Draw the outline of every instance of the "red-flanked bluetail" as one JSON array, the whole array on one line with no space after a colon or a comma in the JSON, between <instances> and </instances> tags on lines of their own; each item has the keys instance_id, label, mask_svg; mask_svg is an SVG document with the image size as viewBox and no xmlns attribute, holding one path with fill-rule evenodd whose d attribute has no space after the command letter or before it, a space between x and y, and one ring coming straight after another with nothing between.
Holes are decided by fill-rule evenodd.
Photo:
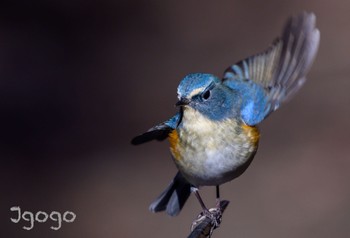
<instances>
[{"instance_id":1,"label":"red-flanked bluetail","mask_svg":"<svg viewBox=\"0 0 350 238\"><path fill-rule=\"evenodd\" d=\"M305 12L289 19L285 26L281 37L276 39L268 49L260 53L247 58L227 68L221 79L211 74L203 73L195 73L185 76L178 86L177 92L179 100L176 104L179 109L178 113L169 120L153 127L143 134L136 137L131 142L136 145L153 140L163 140L168 138L172 157L179 171L168 187L150 206L150 210L154 212L165 211L172 216L177 215L183 207L191 192L195 193L205 211L206 209L198 193L198 188L202 186L217 186L217 198L219 202L219 185L228 182L241 175L251 163L257 151L259 140L259 132L257 125L289 99L300 89L306 80L306 76L315 58L319 46L320 34L315 25L316 18L314 14Z\"/></svg>"}]
</instances>

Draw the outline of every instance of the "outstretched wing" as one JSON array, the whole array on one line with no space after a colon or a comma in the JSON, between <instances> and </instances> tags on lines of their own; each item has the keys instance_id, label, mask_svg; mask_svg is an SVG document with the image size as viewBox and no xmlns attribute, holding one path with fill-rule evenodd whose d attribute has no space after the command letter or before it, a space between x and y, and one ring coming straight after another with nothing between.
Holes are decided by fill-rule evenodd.
<instances>
[{"instance_id":1,"label":"outstretched wing","mask_svg":"<svg viewBox=\"0 0 350 238\"><path fill-rule=\"evenodd\" d=\"M157 140L161 141L167 138L169 133L175 129L179 123L181 118L180 112L176 114L176 115L169 120L159 124L151 128L146 132L132 139L131 143L134 145L138 145L152 140Z\"/></svg>"},{"instance_id":2,"label":"outstretched wing","mask_svg":"<svg viewBox=\"0 0 350 238\"><path fill-rule=\"evenodd\" d=\"M244 81L247 82L251 80L250 84L254 83L260 86L264 89L265 99L264 105L260 102L252 102L260 104L256 108L261 115L258 117L263 119L278 108L284 102L292 97L300 88L304 83L306 79L306 75L310 68L313 62L317 52L319 44L320 36L319 30L315 26L316 18L314 14L305 12L290 19L287 22L283 31L282 37L275 40L271 47L264 52L250 57L237 63L227 69L224 74L223 81L227 86L235 85L232 80ZM255 123L261 122L252 120Z\"/></svg>"}]
</instances>

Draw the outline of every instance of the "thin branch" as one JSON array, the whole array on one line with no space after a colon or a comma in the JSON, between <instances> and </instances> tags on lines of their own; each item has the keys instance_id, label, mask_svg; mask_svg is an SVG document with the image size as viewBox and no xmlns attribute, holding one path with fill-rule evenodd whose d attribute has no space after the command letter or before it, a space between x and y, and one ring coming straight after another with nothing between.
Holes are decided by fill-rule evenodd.
<instances>
[{"instance_id":1,"label":"thin branch","mask_svg":"<svg viewBox=\"0 0 350 238\"><path fill-rule=\"evenodd\" d=\"M191 232L188 238L203 238L210 237L212 234L213 230L219 227L222 220L222 215L229 203L229 201L225 200L224 200L220 202L220 209L216 208L213 208L209 209L210 214L208 214L200 213L196 220L192 223Z\"/></svg>"}]
</instances>

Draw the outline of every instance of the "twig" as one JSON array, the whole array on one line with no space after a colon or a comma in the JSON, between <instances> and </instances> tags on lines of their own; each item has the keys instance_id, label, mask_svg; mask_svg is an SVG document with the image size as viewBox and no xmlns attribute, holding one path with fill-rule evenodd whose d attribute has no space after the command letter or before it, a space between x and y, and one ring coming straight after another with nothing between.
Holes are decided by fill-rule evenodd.
<instances>
[{"instance_id":1,"label":"twig","mask_svg":"<svg viewBox=\"0 0 350 238\"><path fill-rule=\"evenodd\" d=\"M203 238L210 237L214 229L218 228L220 225L222 217L222 215L229 203L229 201L225 200L224 200L220 202L220 209L215 208L209 209L210 214L205 215L203 212L198 216L196 220L192 223L191 232L188 238Z\"/></svg>"}]
</instances>

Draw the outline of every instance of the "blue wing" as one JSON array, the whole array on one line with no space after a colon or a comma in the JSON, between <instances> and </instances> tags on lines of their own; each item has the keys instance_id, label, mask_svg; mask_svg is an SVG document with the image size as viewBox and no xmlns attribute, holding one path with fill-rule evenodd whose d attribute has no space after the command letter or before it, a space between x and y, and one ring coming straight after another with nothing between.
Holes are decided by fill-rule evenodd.
<instances>
[{"instance_id":1,"label":"blue wing","mask_svg":"<svg viewBox=\"0 0 350 238\"><path fill-rule=\"evenodd\" d=\"M176 128L179 123L181 119L181 114L180 112L170 119L151 128L146 132L132 139L131 143L135 145L141 144L152 140L157 140L161 141L167 138L169 133Z\"/></svg>"},{"instance_id":2,"label":"blue wing","mask_svg":"<svg viewBox=\"0 0 350 238\"><path fill-rule=\"evenodd\" d=\"M242 119L249 125L256 125L274 111L278 109L281 104L291 98L300 88L305 82L307 73L311 67L317 52L320 38L319 30L315 26L316 19L314 14L305 12L289 19L285 27L281 38L277 39L270 48L263 52L241 61L227 69L224 74L223 83L232 89L239 90L242 95L242 110L241 108Z\"/></svg>"}]
</instances>

